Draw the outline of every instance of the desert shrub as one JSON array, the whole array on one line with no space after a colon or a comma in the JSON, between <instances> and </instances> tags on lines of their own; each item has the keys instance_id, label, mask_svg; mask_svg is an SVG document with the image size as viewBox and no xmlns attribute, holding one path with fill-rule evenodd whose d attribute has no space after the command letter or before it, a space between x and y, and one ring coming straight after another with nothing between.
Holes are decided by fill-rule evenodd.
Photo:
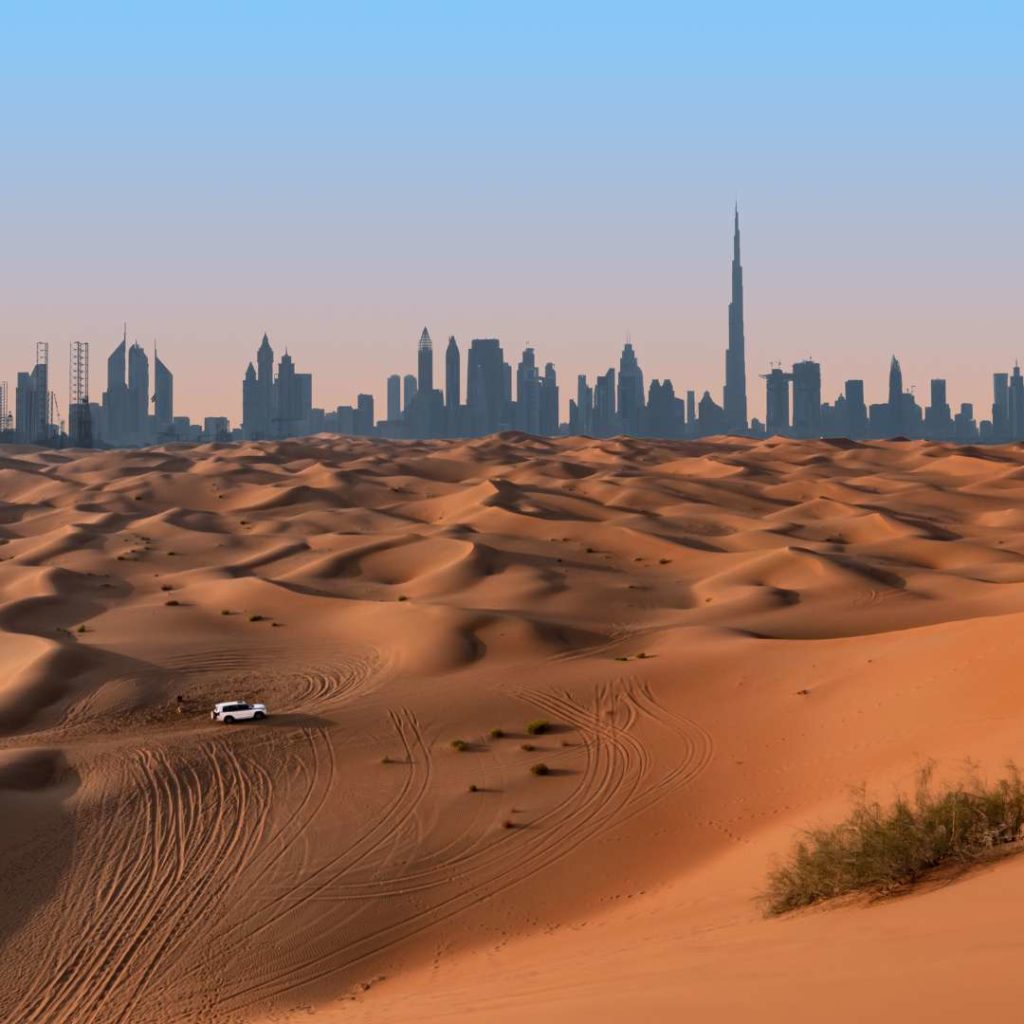
<instances>
[{"instance_id":1,"label":"desert shrub","mask_svg":"<svg viewBox=\"0 0 1024 1024\"><path fill-rule=\"evenodd\" d=\"M521 749L526 752L531 752L536 749L534 745L529 743L524 743L521 745Z\"/></svg>"},{"instance_id":2,"label":"desert shrub","mask_svg":"<svg viewBox=\"0 0 1024 1024\"><path fill-rule=\"evenodd\" d=\"M470 784L467 790L471 793L475 793L479 791L479 787L475 784Z\"/></svg>"},{"instance_id":3,"label":"desert shrub","mask_svg":"<svg viewBox=\"0 0 1024 1024\"><path fill-rule=\"evenodd\" d=\"M545 776L550 774L551 770L546 764L542 763L532 765L530 770L532 775L539 776Z\"/></svg>"},{"instance_id":4,"label":"desert shrub","mask_svg":"<svg viewBox=\"0 0 1024 1024\"><path fill-rule=\"evenodd\" d=\"M470 745L465 740L459 739L453 739L450 744L451 748L457 751L462 752L467 751Z\"/></svg>"},{"instance_id":5,"label":"desert shrub","mask_svg":"<svg viewBox=\"0 0 1024 1024\"><path fill-rule=\"evenodd\" d=\"M492 728L488 734L491 739L500 739L504 737L505 733L501 728Z\"/></svg>"},{"instance_id":6,"label":"desert shrub","mask_svg":"<svg viewBox=\"0 0 1024 1024\"><path fill-rule=\"evenodd\" d=\"M527 724L526 730L528 734L533 736L542 735L549 732L551 728L551 723L547 720L534 720Z\"/></svg>"},{"instance_id":7,"label":"desert shrub","mask_svg":"<svg viewBox=\"0 0 1024 1024\"><path fill-rule=\"evenodd\" d=\"M399 602L403 602L408 601L408 597L405 595L399 595L397 599Z\"/></svg>"},{"instance_id":8,"label":"desert shrub","mask_svg":"<svg viewBox=\"0 0 1024 1024\"><path fill-rule=\"evenodd\" d=\"M265 620L265 616L258 614L254 614L249 616L249 622L260 622Z\"/></svg>"},{"instance_id":9,"label":"desert shrub","mask_svg":"<svg viewBox=\"0 0 1024 1024\"><path fill-rule=\"evenodd\" d=\"M503 828L508 830L513 829L516 827L514 822L510 819L506 819L503 823Z\"/></svg>"},{"instance_id":10,"label":"desert shrub","mask_svg":"<svg viewBox=\"0 0 1024 1024\"><path fill-rule=\"evenodd\" d=\"M221 615L224 616L229 616L233 613L229 610L227 609L222 609L221 611Z\"/></svg>"},{"instance_id":11,"label":"desert shrub","mask_svg":"<svg viewBox=\"0 0 1024 1024\"><path fill-rule=\"evenodd\" d=\"M838 825L810 830L797 842L788 857L770 873L763 897L768 914L777 914L820 901L855 892L883 894L914 883L931 870L945 864L970 864L994 847L1018 841L1024 833L1024 782L1016 766L1010 763L1005 777L990 785L972 773L958 783L935 788L930 767L921 770L913 795L900 794L887 806L870 799L864 789L857 791L851 814Z\"/></svg>"},{"instance_id":12,"label":"desert shrub","mask_svg":"<svg viewBox=\"0 0 1024 1024\"><path fill-rule=\"evenodd\" d=\"M165 602L165 605L169 607L176 607L180 605L180 601L173 599Z\"/></svg>"}]
</instances>

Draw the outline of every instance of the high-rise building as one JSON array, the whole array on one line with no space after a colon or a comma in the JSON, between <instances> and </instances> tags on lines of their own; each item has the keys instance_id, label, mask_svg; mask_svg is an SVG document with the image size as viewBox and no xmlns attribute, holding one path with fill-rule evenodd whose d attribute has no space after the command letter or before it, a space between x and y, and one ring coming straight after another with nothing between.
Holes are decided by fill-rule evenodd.
<instances>
[{"instance_id":1,"label":"high-rise building","mask_svg":"<svg viewBox=\"0 0 1024 1024\"><path fill-rule=\"evenodd\" d=\"M387 421L390 423L397 423L401 418L401 378L399 374L392 374L387 379Z\"/></svg>"},{"instance_id":2,"label":"high-rise building","mask_svg":"<svg viewBox=\"0 0 1024 1024\"><path fill-rule=\"evenodd\" d=\"M865 438L868 434L868 411L865 403L863 379L850 379L845 381L844 388L846 427L847 436L854 438Z\"/></svg>"},{"instance_id":3,"label":"high-rise building","mask_svg":"<svg viewBox=\"0 0 1024 1024\"><path fill-rule=\"evenodd\" d=\"M731 432L745 432L748 427L746 386L743 290L743 278L740 254L740 231L737 205L734 215L734 248L732 264L732 297L729 305L728 322L728 344L726 356L724 398L723 402L726 429Z\"/></svg>"},{"instance_id":4,"label":"high-rise building","mask_svg":"<svg viewBox=\"0 0 1024 1024\"><path fill-rule=\"evenodd\" d=\"M821 385L820 364L809 359L794 364L792 370L793 392L793 420L792 427L794 436L802 438L813 438L821 436Z\"/></svg>"},{"instance_id":5,"label":"high-rise building","mask_svg":"<svg viewBox=\"0 0 1024 1024\"><path fill-rule=\"evenodd\" d=\"M409 414L417 393L417 380L414 374L406 374L403 379L403 414Z\"/></svg>"},{"instance_id":6,"label":"high-rise building","mask_svg":"<svg viewBox=\"0 0 1024 1024\"><path fill-rule=\"evenodd\" d=\"M543 375L539 382L539 432L543 435L552 436L558 433L559 425L559 391L554 363L548 362L545 366Z\"/></svg>"},{"instance_id":7,"label":"high-rise building","mask_svg":"<svg viewBox=\"0 0 1024 1024\"><path fill-rule=\"evenodd\" d=\"M158 436L164 436L172 432L174 415L173 406L173 375L160 358L154 348L154 418Z\"/></svg>"},{"instance_id":8,"label":"high-rise building","mask_svg":"<svg viewBox=\"0 0 1024 1024\"><path fill-rule=\"evenodd\" d=\"M1008 394L1009 439L1014 441L1024 439L1024 379L1021 374L1019 364L1015 364L1009 379Z\"/></svg>"},{"instance_id":9,"label":"high-rise building","mask_svg":"<svg viewBox=\"0 0 1024 1024\"><path fill-rule=\"evenodd\" d=\"M503 353L498 339L473 339L470 345L467 368L467 410L470 432L478 436L496 432L502 422L505 411L505 376Z\"/></svg>"},{"instance_id":10,"label":"high-rise building","mask_svg":"<svg viewBox=\"0 0 1024 1024\"><path fill-rule=\"evenodd\" d=\"M586 375L580 373L577 378L577 392L575 402L571 403L569 428L571 433L578 435L590 435L594 433L593 418L593 409L594 397L593 390L587 383Z\"/></svg>"},{"instance_id":11,"label":"high-rise building","mask_svg":"<svg viewBox=\"0 0 1024 1024\"><path fill-rule=\"evenodd\" d=\"M631 342L627 341L624 345L620 358L618 380L618 412L622 433L630 435L639 434L644 407L644 378Z\"/></svg>"},{"instance_id":12,"label":"high-rise building","mask_svg":"<svg viewBox=\"0 0 1024 1024\"><path fill-rule=\"evenodd\" d=\"M461 364L459 348L455 336L449 336L445 357L445 403L447 432L449 436L458 436L461 432L460 416L461 396Z\"/></svg>"},{"instance_id":13,"label":"high-rise building","mask_svg":"<svg viewBox=\"0 0 1024 1024\"><path fill-rule=\"evenodd\" d=\"M995 440L1005 440L1009 435L1009 375L1005 373L994 373L993 378L992 430Z\"/></svg>"},{"instance_id":14,"label":"high-rise building","mask_svg":"<svg viewBox=\"0 0 1024 1024\"><path fill-rule=\"evenodd\" d=\"M355 433L364 436L369 436L373 433L374 423L374 400L371 394L358 394L355 418Z\"/></svg>"},{"instance_id":15,"label":"high-rise building","mask_svg":"<svg viewBox=\"0 0 1024 1024\"><path fill-rule=\"evenodd\" d=\"M945 379L932 379L930 383L930 403L925 414L925 431L927 436L934 439L944 439L952 435L953 421L950 407L948 403L946 383Z\"/></svg>"},{"instance_id":16,"label":"high-rise building","mask_svg":"<svg viewBox=\"0 0 1024 1024\"><path fill-rule=\"evenodd\" d=\"M424 327L418 343L417 359L418 369L418 392L429 394L433 389L433 358L432 341L426 327Z\"/></svg>"},{"instance_id":17,"label":"high-rise building","mask_svg":"<svg viewBox=\"0 0 1024 1024\"><path fill-rule=\"evenodd\" d=\"M516 428L531 434L540 434L540 380L533 348L527 345L524 349L516 371L516 395L515 412L513 421Z\"/></svg>"},{"instance_id":18,"label":"high-rise building","mask_svg":"<svg viewBox=\"0 0 1024 1024\"><path fill-rule=\"evenodd\" d=\"M609 368L606 373L597 377L594 389L593 430L594 435L598 437L612 436L619 432L616 404L616 372L614 368Z\"/></svg>"},{"instance_id":19,"label":"high-rise building","mask_svg":"<svg viewBox=\"0 0 1024 1024\"><path fill-rule=\"evenodd\" d=\"M134 443L145 443L150 439L149 418L150 389L149 382L149 361L144 349L135 341L128 351L128 433Z\"/></svg>"},{"instance_id":20,"label":"high-rise building","mask_svg":"<svg viewBox=\"0 0 1024 1024\"><path fill-rule=\"evenodd\" d=\"M769 373L762 375L766 383L766 430L769 435L784 435L790 432L790 382L793 376L774 366Z\"/></svg>"}]
</instances>

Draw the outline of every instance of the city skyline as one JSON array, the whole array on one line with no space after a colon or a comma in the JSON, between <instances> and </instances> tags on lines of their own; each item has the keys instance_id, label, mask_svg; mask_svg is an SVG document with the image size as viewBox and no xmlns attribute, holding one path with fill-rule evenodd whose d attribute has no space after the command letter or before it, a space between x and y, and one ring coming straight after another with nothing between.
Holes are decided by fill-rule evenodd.
<instances>
[{"instance_id":1,"label":"city skyline","mask_svg":"<svg viewBox=\"0 0 1024 1024\"><path fill-rule=\"evenodd\" d=\"M377 389L427 323L437 351L449 338L497 337L514 350L529 342L562 372L603 372L628 334L648 370L683 382L720 380L730 238L723 225L737 195L743 209L747 364L751 374L811 357L822 363L824 392L838 393L847 377L864 379L871 391L894 351L920 396L932 376L945 376L975 404L988 400L988 367L1013 365L1024 333L1018 290L1024 140L1013 130L1020 87L1020 5L986 4L979 10L861 4L856 15L819 5L518 5L515 17L476 4L428 9L386 2L343 10L311 3L301 13L253 4L243 13L184 2L171 20L141 5L21 5L5 19L0 78L9 97L2 173L8 194L0 259L0 354L10 386L36 340L48 340L61 379L69 341L87 339L106 356L126 321L151 358L154 336L175 372L178 410L197 420L214 408L238 422L237 360L264 334L294 350L321 380L342 380L353 394ZM763 397L750 378L750 414L763 416Z\"/></svg>"},{"instance_id":2,"label":"city skyline","mask_svg":"<svg viewBox=\"0 0 1024 1024\"><path fill-rule=\"evenodd\" d=\"M869 404L863 378L848 378L832 403L822 390L822 364L810 358L796 361L788 372L777 363L764 374L764 418L749 416L740 213L734 205L731 271L723 380L718 401L709 387L679 387L668 377L647 377L628 336L616 365L593 377L577 373L575 398L564 398L554 362L538 363L534 346L525 344L516 363L497 338L471 339L464 360L456 336L450 335L444 354L444 373L435 380L436 356L428 327L422 329L416 347L416 374L390 373L385 382L385 405L378 404L376 391L360 392L350 404L314 404L314 373L298 371L287 346L274 367L275 352L266 331L242 378L242 419L236 424L223 414L205 415L201 426L174 414L174 376L153 345L152 388L149 357L136 340L129 348L127 327L106 362L106 380L101 401L91 401L88 342L70 344L67 420L60 416L47 343L37 343L34 369L18 373L12 410L5 381L0 387L0 438L9 441L89 447L125 447L172 441L276 440L319 433L416 439L480 436L507 429L542 435L573 434L692 438L722 434L783 435L805 438L844 436L852 438L921 437L940 440L993 442L1024 439L1024 379L1016 362L1011 373L994 372L989 420L971 401L950 406L946 378L930 378L927 407L904 384L902 366L894 353L891 357L886 401Z\"/></svg>"}]
</instances>

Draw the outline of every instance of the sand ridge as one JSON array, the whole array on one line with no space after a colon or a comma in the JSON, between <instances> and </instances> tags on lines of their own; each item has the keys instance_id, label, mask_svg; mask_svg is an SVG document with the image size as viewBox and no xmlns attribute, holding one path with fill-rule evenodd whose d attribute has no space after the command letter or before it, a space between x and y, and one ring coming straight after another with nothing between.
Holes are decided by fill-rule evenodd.
<instances>
[{"instance_id":1,"label":"sand ridge","mask_svg":"<svg viewBox=\"0 0 1024 1024\"><path fill-rule=\"evenodd\" d=\"M767 1013L807 1020L758 972L756 951L780 933L752 901L769 860L807 820L839 809L850 784L904 780L924 758L1021 758L1018 634L1024 595L1020 508L1024 450L915 443L716 439L698 442L532 437L512 433L468 441L395 442L337 438L97 452L4 448L0 465L0 814L15 825L1 838L0 1019L43 1024L196 1021L239 1024L316 1011L324 1020L509 1019L526 1011L543 1019L627 1019L632 998L647 998L647 1020L700 1011L740 1014L732 970ZM873 911L850 908L785 924L787 941L813 963L829 924ZM206 715L214 699L264 699L274 714L262 726L217 727ZM896 931L919 932L910 901L896 909ZM869 1008L850 981L851 1020ZM552 731L529 737L525 724L543 717ZM866 942L863 967L870 974L878 949ZM927 1020L957 1009L956 991ZM696 951L709 929L723 938ZM1019 870L994 870L1015 885Z\"/></svg>"}]
</instances>

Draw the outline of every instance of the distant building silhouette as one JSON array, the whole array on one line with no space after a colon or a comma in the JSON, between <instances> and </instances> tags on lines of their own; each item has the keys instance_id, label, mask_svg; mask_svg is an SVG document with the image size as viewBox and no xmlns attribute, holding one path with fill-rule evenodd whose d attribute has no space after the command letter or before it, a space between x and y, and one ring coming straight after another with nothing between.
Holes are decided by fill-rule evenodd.
<instances>
[{"instance_id":1,"label":"distant building silhouette","mask_svg":"<svg viewBox=\"0 0 1024 1024\"><path fill-rule=\"evenodd\" d=\"M732 294L728 315L728 343L726 358L724 397L723 401L726 429L733 432L746 432L748 425L746 385L745 340L743 290L743 276L740 253L740 235L738 205L734 213L734 247L732 265Z\"/></svg>"}]
</instances>

